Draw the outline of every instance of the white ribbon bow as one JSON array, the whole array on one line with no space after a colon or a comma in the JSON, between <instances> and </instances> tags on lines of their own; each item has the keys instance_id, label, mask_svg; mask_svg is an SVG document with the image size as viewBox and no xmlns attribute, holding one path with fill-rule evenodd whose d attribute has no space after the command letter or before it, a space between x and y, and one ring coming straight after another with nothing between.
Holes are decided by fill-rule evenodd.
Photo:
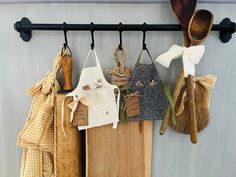
<instances>
[{"instance_id":1,"label":"white ribbon bow","mask_svg":"<svg viewBox=\"0 0 236 177\"><path fill-rule=\"evenodd\" d=\"M205 51L205 46L203 45L187 47L182 47L177 45L173 45L168 51L161 55L157 57L155 61L168 68L170 64L173 59L176 59L182 56L184 72L185 77L189 76L188 75L188 74L195 75L195 64L198 64L202 57Z\"/></svg>"},{"instance_id":2,"label":"white ribbon bow","mask_svg":"<svg viewBox=\"0 0 236 177\"><path fill-rule=\"evenodd\" d=\"M67 96L73 96L73 100L70 104L66 105L71 109L70 116L70 124L73 121L74 113L76 110L78 103L80 102L87 106L94 104L92 102L88 100L87 96L82 92L81 93L79 97L75 97L77 96L73 95L73 92L72 92L68 94L64 97L62 104L62 112L61 119L62 125L61 123L62 129L62 131L65 137L67 137L64 126L64 106L65 100Z\"/></svg>"}]
</instances>

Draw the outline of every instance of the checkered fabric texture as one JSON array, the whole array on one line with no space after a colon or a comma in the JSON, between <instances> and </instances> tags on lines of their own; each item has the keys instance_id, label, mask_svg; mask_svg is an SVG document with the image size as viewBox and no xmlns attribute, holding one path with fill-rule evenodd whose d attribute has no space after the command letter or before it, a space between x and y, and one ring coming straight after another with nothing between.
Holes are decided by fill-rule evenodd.
<instances>
[{"instance_id":1,"label":"checkered fabric texture","mask_svg":"<svg viewBox=\"0 0 236 177\"><path fill-rule=\"evenodd\" d=\"M28 117L24 127L20 133L18 137L18 141L17 145L23 148L21 167L21 177L55 177L54 162L54 123L53 117L54 102L55 94L59 91L60 87L58 82L56 78L59 71L61 67L61 61L62 59L60 50L55 59L54 64L53 71L47 73L46 77L34 85L27 91L29 95L34 97L32 103Z\"/></svg>"}]
</instances>

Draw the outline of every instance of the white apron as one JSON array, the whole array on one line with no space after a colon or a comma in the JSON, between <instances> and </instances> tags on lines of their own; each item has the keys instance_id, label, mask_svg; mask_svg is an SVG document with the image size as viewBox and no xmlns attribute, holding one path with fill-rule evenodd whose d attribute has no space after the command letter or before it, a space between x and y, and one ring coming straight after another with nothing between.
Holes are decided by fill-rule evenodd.
<instances>
[{"instance_id":1,"label":"white apron","mask_svg":"<svg viewBox=\"0 0 236 177\"><path fill-rule=\"evenodd\" d=\"M82 130L94 127L96 127L113 123L113 128L117 128L117 125L119 121L119 109L120 91L118 87L107 82L103 74L101 66L95 50L95 49L89 51L88 55L84 63L79 82L75 90L67 94L65 98L69 96L73 96L73 102L68 105L71 109L70 117L70 121L73 121L73 116L79 102L81 102L88 107L88 125L84 126L78 126L78 130ZM96 66L84 68L87 62L89 57L92 52L94 52L96 62ZM62 122L64 122L64 101L63 99L62 108ZM118 95L117 100L115 96L115 92L114 88L118 90ZM62 123L62 129L66 137L63 125ZM85 90L84 87L89 88Z\"/></svg>"}]
</instances>

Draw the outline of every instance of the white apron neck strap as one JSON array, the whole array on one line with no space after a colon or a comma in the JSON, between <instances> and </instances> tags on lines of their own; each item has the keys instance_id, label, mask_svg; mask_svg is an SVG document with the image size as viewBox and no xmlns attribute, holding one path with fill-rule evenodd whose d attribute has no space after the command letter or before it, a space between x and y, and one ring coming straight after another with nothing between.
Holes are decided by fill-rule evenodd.
<instances>
[{"instance_id":1,"label":"white apron neck strap","mask_svg":"<svg viewBox=\"0 0 236 177\"><path fill-rule=\"evenodd\" d=\"M97 65L100 69L101 67L100 62L97 55L95 48L92 50L91 48L87 56L83 65L83 69L87 63L89 57L92 52L94 52L96 64L96 67Z\"/></svg>"},{"instance_id":2,"label":"white apron neck strap","mask_svg":"<svg viewBox=\"0 0 236 177\"><path fill-rule=\"evenodd\" d=\"M65 137L67 137L64 126L64 111L65 107L64 109L65 105L65 100L66 98L71 96L72 98L74 96L73 91L69 93L63 98L63 99L61 107L61 115L62 113L61 117L61 121L62 131ZM74 113L73 109L70 114L70 119L71 117L71 115L72 117ZM73 99L72 103L74 101L74 97Z\"/></svg>"}]
</instances>

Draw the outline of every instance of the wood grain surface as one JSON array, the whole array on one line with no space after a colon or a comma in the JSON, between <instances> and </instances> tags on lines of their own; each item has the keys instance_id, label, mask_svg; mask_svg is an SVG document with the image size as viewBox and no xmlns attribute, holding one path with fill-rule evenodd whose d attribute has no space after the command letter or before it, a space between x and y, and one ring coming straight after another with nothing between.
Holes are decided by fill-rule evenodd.
<instances>
[{"instance_id":1,"label":"wood grain surface","mask_svg":"<svg viewBox=\"0 0 236 177\"><path fill-rule=\"evenodd\" d=\"M87 150L87 177L151 177L151 168L152 146L152 139L153 123L152 119L147 121L131 121L124 123L118 123L118 129L112 129L112 125L103 126L87 130L86 138Z\"/></svg>"},{"instance_id":2,"label":"wood grain surface","mask_svg":"<svg viewBox=\"0 0 236 177\"><path fill-rule=\"evenodd\" d=\"M66 105L65 107L65 115L64 113L65 118L64 123L65 131L67 135L67 137L65 137L62 131L61 112L62 100L64 99L65 95L66 94L58 94L56 97L56 104L55 117L54 122L55 120L56 138L55 136L56 140L55 139L56 145L56 157L55 161L56 165L56 171L57 177L82 177L82 173L81 151L80 134L77 128L78 127L73 127L71 126L69 120L70 110ZM71 102L71 98L67 98L65 101L65 105Z\"/></svg>"},{"instance_id":3,"label":"wood grain surface","mask_svg":"<svg viewBox=\"0 0 236 177\"><path fill-rule=\"evenodd\" d=\"M62 67L63 79L64 83L63 88L64 91L69 91L73 89L72 82L72 56L68 55L66 55L62 57Z\"/></svg>"}]
</instances>

